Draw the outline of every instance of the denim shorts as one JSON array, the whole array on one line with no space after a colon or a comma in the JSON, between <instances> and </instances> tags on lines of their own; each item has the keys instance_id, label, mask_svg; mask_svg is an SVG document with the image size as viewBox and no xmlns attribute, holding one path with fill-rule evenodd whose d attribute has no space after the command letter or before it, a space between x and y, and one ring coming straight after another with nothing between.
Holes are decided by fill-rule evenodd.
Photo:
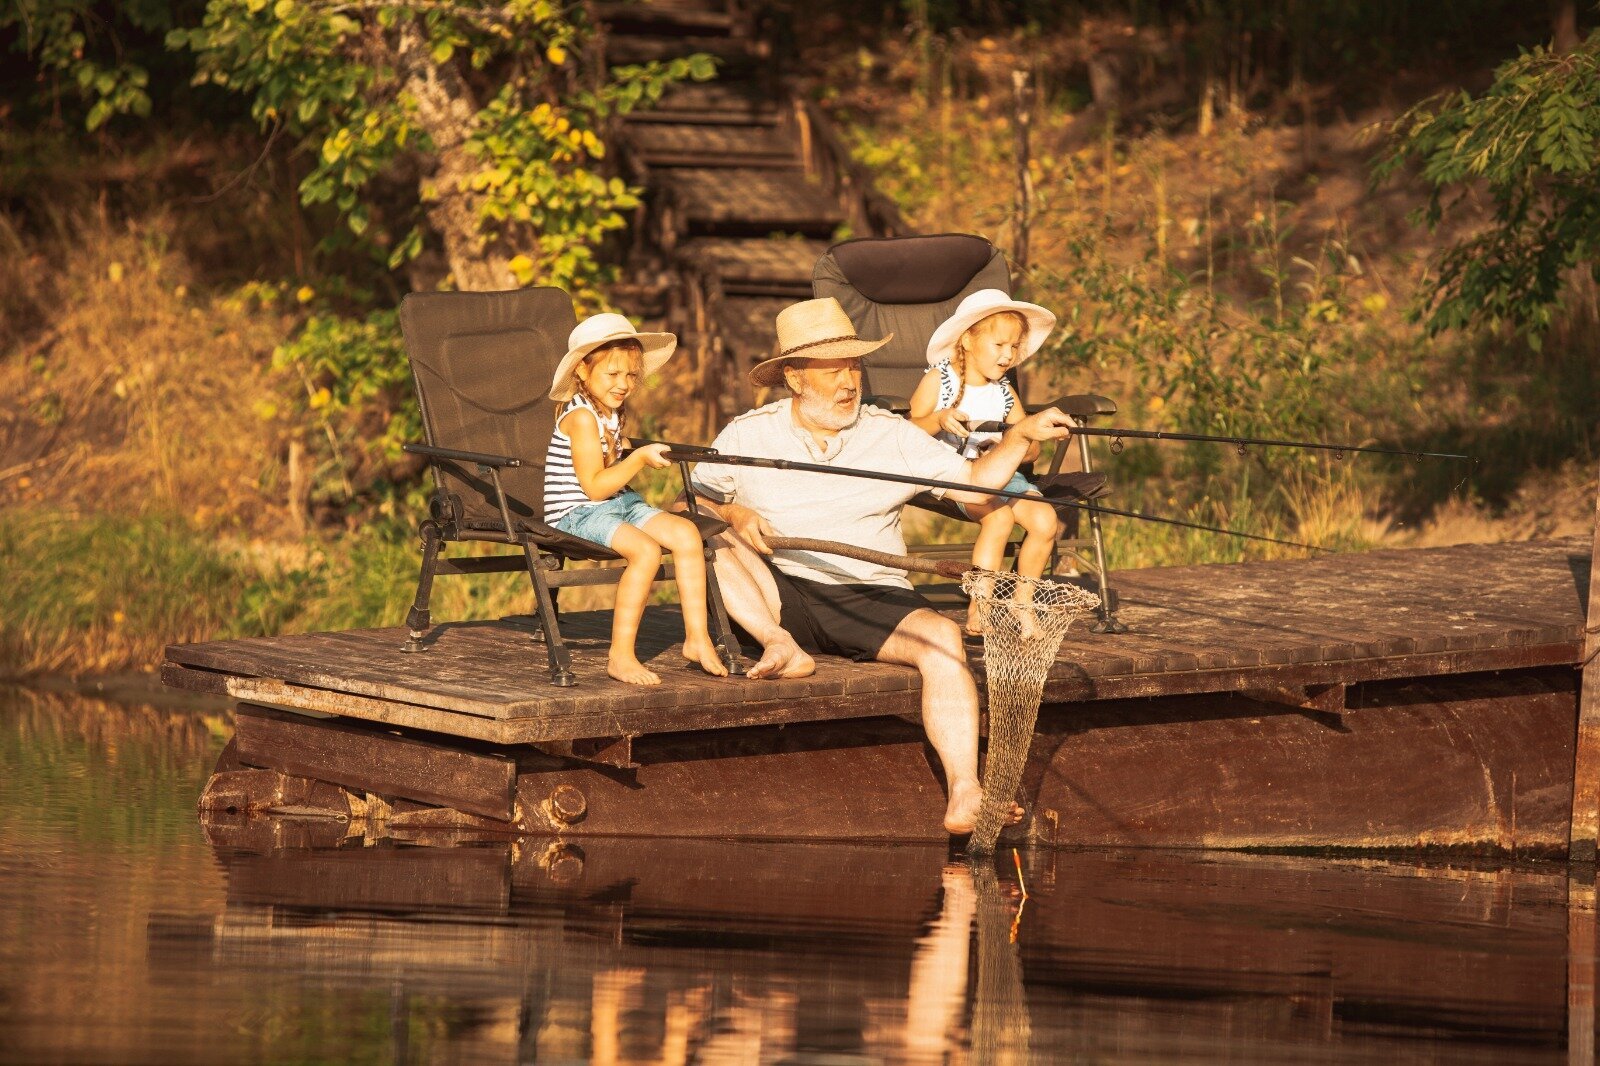
<instances>
[{"instance_id":1,"label":"denim shorts","mask_svg":"<svg viewBox=\"0 0 1600 1066\"><path fill-rule=\"evenodd\" d=\"M1003 486L1002 491L1021 493L1038 492L1037 487L1030 482L1020 473L1014 473L1008 482ZM1018 501L1003 497L992 498L993 503L999 505L1007 505ZM965 505L957 503L957 507L969 518L972 517Z\"/></svg>"},{"instance_id":2,"label":"denim shorts","mask_svg":"<svg viewBox=\"0 0 1600 1066\"><path fill-rule=\"evenodd\" d=\"M554 528L578 537L610 548L618 529L625 524L641 527L653 517L663 512L647 503L637 492L629 489L607 500L577 507L553 523Z\"/></svg>"}]
</instances>

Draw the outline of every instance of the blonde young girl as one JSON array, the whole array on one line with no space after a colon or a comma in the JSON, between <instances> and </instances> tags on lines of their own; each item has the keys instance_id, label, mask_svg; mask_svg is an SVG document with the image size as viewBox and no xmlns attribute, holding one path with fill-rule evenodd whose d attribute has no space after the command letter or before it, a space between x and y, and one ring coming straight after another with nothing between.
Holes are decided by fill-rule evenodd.
<instances>
[{"instance_id":1,"label":"blonde young girl","mask_svg":"<svg viewBox=\"0 0 1600 1066\"><path fill-rule=\"evenodd\" d=\"M610 548L627 562L617 590L607 672L618 681L639 685L658 685L661 677L638 661L635 646L638 628L664 548L673 554L685 628L684 657L714 676L726 676L727 672L708 633L705 566L701 536L690 520L652 508L627 485L644 469L668 467L665 444L652 444L627 451L624 404L646 374L666 363L677 343L673 334L638 333L621 314L597 314L580 323L569 337L569 351L558 366L549 396L557 402L557 423L545 457L545 522L564 532Z\"/></svg>"},{"instance_id":2,"label":"blonde young girl","mask_svg":"<svg viewBox=\"0 0 1600 1066\"><path fill-rule=\"evenodd\" d=\"M1055 316L1040 306L1013 300L999 289L984 289L969 295L931 337L927 355L930 367L911 398L910 418L916 425L961 451L969 460L980 455L1000 438L998 433L973 433L969 426L984 422L1018 423L1025 415L1021 401L1005 376L1038 350L1055 324ZM1055 509L1046 503L996 497L983 504L958 505L967 516L980 522L972 557L974 567L999 571L1013 526L1020 525L1026 534L1017 551L1016 571L1026 577L1042 577L1061 526ZM1008 492L1039 493L1019 472L1003 487ZM967 630L973 634L981 631L982 619L969 611ZM1040 446L1032 444L1027 460L1036 459Z\"/></svg>"}]
</instances>

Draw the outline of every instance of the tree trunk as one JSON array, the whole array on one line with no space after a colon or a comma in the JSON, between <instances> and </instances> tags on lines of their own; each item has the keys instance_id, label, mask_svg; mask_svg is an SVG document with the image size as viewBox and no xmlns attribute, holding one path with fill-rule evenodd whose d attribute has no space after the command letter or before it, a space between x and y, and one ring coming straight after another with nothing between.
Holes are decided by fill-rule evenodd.
<instances>
[{"instance_id":1,"label":"tree trunk","mask_svg":"<svg viewBox=\"0 0 1600 1066\"><path fill-rule=\"evenodd\" d=\"M453 66L434 62L425 33L411 20L402 20L396 31L395 64L407 92L415 102L417 120L431 140L436 153L431 169L425 169L419 182L429 224L441 238L453 280L458 289L479 291L509 288L517 284L503 249L483 238L478 217L481 196L470 189L468 180L480 168L465 146L479 108L471 90Z\"/></svg>"},{"instance_id":2,"label":"tree trunk","mask_svg":"<svg viewBox=\"0 0 1600 1066\"><path fill-rule=\"evenodd\" d=\"M1562 55L1576 48L1580 40L1577 28L1575 0L1555 0L1552 4L1552 50Z\"/></svg>"}]
</instances>

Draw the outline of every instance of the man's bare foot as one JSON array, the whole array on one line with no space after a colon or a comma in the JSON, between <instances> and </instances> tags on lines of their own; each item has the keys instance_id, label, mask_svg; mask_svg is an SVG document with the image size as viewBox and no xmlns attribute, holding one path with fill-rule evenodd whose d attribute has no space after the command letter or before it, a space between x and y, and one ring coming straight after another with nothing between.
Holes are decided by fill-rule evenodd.
<instances>
[{"instance_id":1,"label":"man's bare foot","mask_svg":"<svg viewBox=\"0 0 1600 1066\"><path fill-rule=\"evenodd\" d=\"M952 787L943 824L947 831L956 835L971 833L975 826L982 801L982 789L975 780L957 783Z\"/></svg>"},{"instance_id":2,"label":"man's bare foot","mask_svg":"<svg viewBox=\"0 0 1600 1066\"><path fill-rule=\"evenodd\" d=\"M637 660L635 656L627 654L620 654L614 650L608 656L608 674L613 678L625 683L644 686L660 685L660 677Z\"/></svg>"},{"instance_id":3,"label":"man's bare foot","mask_svg":"<svg viewBox=\"0 0 1600 1066\"><path fill-rule=\"evenodd\" d=\"M682 656L690 662L698 665L707 673L714 676L723 677L727 676L729 671L718 653L714 643L707 638L696 640L686 640L682 648Z\"/></svg>"},{"instance_id":4,"label":"man's bare foot","mask_svg":"<svg viewBox=\"0 0 1600 1066\"><path fill-rule=\"evenodd\" d=\"M959 784L952 788L944 822L946 830L955 836L972 832L976 824L983 797L982 788L975 782ZM1014 825L1020 822L1025 815L1025 809L1019 805L1013 804L1006 825Z\"/></svg>"},{"instance_id":5,"label":"man's bare foot","mask_svg":"<svg viewBox=\"0 0 1600 1066\"><path fill-rule=\"evenodd\" d=\"M753 679L794 678L808 676L816 671L814 660L791 638L786 635L764 646L762 656L748 672L746 676Z\"/></svg>"}]
</instances>

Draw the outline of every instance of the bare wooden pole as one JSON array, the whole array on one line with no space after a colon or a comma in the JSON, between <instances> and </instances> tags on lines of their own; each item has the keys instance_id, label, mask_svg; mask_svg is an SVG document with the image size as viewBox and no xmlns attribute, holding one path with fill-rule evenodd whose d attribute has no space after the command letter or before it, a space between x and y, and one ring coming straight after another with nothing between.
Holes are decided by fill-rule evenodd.
<instances>
[{"instance_id":1,"label":"bare wooden pole","mask_svg":"<svg viewBox=\"0 0 1600 1066\"><path fill-rule=\"evenodd\" d=\"M1025 273L1028 265L1033 189L1030 168L1032 110L1028 90L1029 72L1015 68L1011 73L1013 90L1016 168L1016 183L1014 209L1014 240L1013 257L1020 273Z\"/></svg>"},{"instance_id":2,"label":"bare wooden pole","mask_svg":"<svg viewBox=\"0 0 1600 1066\"><path fill-rule=\"evenodd\" d=\"M1600 826L1600 663L1596 662L1600 649L1600 571L1600 495L1597 495L1596 521L1589 580L1583 659L1579 698L1574 785L1570 829L1569 860L1591 863L1596 859L1597 830Z\"/></svg>"},{"instance_id":3,"label":"bare wooden pole","mask_svg":"<svg viewBox=\"0 0 1600 1066\"><path fill-rule=\"evenodd\" d=\"M1596 929L1595 871L1581 866L1568 870L1568 930L1567 1005L1568 1009L1567 1044L1569 1066L1594 1066L1595 1033Z\"/></svg>"}]
</instances>

